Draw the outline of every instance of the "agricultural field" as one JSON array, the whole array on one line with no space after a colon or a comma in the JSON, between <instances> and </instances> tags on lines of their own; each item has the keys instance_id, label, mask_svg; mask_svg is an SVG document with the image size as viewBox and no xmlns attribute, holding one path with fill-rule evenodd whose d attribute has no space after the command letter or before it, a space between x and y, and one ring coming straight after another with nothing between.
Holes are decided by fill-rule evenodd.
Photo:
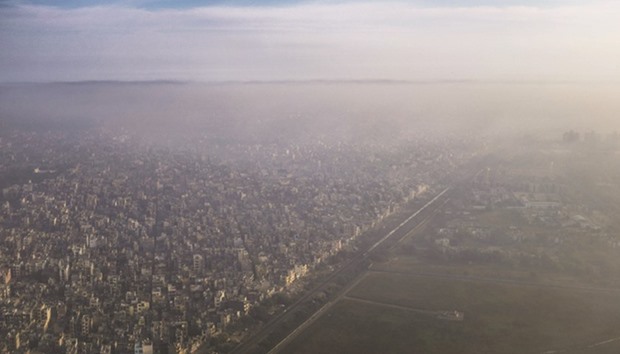
<instances>
[{"instance_id":1,"label":"agricultural field","mask_svg":"<svg viewBox=\"0 0 620 354\"><path fill-rule=\"evenodd\" d=\"M551 353L617 353L620 349L620 341L614 340L620 336L620 304L617 299L620 292L571 288L456 279L383 272L369 272L366 277L332 308L297 337L281 352L310 353ZM462 321L443 319L433 313L460 310L464 315Z\"/></svg>"},{"instance_id":2,"label":"agricultural field","mask_svg":"<svg viewBox=\"0 0 620 354\"><path fill-rule=\"evenodd\" d=\"M607 170L601 161L576 162L566 157L556 155L540 156L539 167L529 158L507 162L482 170L471 183L455 188L443 211L396 243L371 255L372 263L362 279L336 300L335 304L302 331L279 352L286 353L531 353L541 354L564 353L620 353L620 227L616 218L620 197L617 186L617 169Z\"/></svg>"}]
</instances>

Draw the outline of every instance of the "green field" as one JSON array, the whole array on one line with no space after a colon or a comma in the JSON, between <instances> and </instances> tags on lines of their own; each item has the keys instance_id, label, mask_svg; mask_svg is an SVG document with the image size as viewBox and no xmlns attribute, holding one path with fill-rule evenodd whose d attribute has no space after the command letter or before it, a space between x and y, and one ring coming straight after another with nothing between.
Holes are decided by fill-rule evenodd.
<instances>
[{"instance_id":1,"label":"green field","mask_svg":"<svg viewBox=\"0 0 620 354\"><path fill-rule=\"evenodd\" d=\"M592 348L587 346L603 341L620 337L620 294L570 289L436 278L401 274L371 272L347 294L352 297L373 301L375 305L344 298L284 348L283 353L541 353L554 350L564 353L620 353L620 340ZM390 304L424 310L459 310L466 314L463 322L442 320L432 316L411 311L395 309L383 304Z\"/></svg>"}]
</instances>

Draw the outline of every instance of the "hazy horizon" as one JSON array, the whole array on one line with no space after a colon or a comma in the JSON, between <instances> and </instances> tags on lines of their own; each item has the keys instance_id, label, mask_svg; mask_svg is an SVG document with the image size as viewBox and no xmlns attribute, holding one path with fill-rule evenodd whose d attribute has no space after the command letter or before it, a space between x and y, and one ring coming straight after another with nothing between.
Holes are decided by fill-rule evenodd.
<instances>
[{"instance_id":1,"label":"hazy horizon","mask_svg":"<svg viewBox=\"0 0 620 354\"><path fill-rule=\"evenodd\" d=\"M620 82L620 72L616 65L620 57L617 42L619 4L609 1L478 1L468 2L440 0L375 2L273 0L266 2L244 1L125 1L103 0L94 2L5 0L0 3L0 40L4 49L0 55L0 82L127 81L173 80L186 81L250 81L363 80L446 81L603 82Z\"/></svg>"},{"instance_id":2,"label":"hazy horizon","mask_svg":"<svg viewBox=\"0 0 620 354\"><path fill-rule=\"evenodd\" d=\"M336 140L382 135L385 141L411 138L432 134L438 136L449 134L492 135L513 135L528 134L560 137L559 133L568 130L611 132L620 129L615 113L620 111L620 103L615 99L618 86L614 84L578 84L574 83L544 84L485 83L475 82L441 82L431 83L334 81L322 82L307 82L213 83L179 82L97 82L0 85L0 113L6 122L75 122L112 124L116 127L128 127L140 134L162 130L168 134L193 135L206 131L212 134L220 133L223 137L252 135L283 139L304 139L327 134Z\"/></svg>"},{"instance_id":3,"label":"hazy horizon","mask_svg":"<svg viewBox=\"0 0 620 354\"><path fill-rule=\"evenodd\" d=\"M0 339L0 353L225 353L238 354L429 353L620 353L620 125L620 0L545 0L0 0Z\"/></svg>"}]
</instances>

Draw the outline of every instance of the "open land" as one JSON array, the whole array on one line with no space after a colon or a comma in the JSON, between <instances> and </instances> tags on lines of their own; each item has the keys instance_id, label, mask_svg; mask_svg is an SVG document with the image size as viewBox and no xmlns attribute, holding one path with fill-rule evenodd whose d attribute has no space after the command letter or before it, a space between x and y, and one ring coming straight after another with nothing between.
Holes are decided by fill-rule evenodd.
<instances>
[{"instance_id":1,"label":"open land","mask_svg":"<svg viewBox=\"0 0 620 354\"><path fill-rule=\"evenodd\" d=\"M579 180L577 163L567 162L560 156L540 157L537 164L549 166L545 159L562 160L562 169L537 168L521 161L502 171L494 172L490 168L469 185L461 186L440 213L423 228L418 228L401 239L371 265L360 279L325 312L286 343L281 343L280 353L620 353L620 287L616 275L619 271L617 233L612 209L601 206L617 204L618 196L611 187L601 192L599 180ZM603 164L590 163L589 170L604 170ZM596 195L596 204L581 195ZM611 179L601 173L601 179Z\"/></svg>"},{"instance_id":2,"label":"open land","mask_svg":"<svg viewBox=\"0 0 620 354\"><path fill-rule=\"evenodd\" d=\"M618 293L577 289L571 290L532 285L507 284L481 280L463 280L411 274L380 272L369 272L363 280L339 303L328 313L319 319L287 347L283 352L308 353L457 353L501 353L588 352L589 346L620 336L620 306L617 302ZM455 310L464 313L463 321L440 319L432 313ZM620 349L620 342L612 342L596 347L597 353L607 349L611 352Z\"/></svg>"}]
</instances>

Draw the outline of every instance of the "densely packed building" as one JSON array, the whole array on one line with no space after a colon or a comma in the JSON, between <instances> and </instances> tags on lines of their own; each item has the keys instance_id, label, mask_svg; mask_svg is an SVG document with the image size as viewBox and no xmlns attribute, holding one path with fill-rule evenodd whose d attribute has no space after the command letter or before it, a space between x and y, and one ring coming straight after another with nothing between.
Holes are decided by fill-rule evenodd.
<instances>
[{"instance_id":1,"label":"densely packed building","mask_svg":"<svg viewBox=\"0 0 620 354\"><path fill-rule=\"evenodd\" d=\"M345 144L231 144L187 149L140 145L128 137L95 131L78 135L49 132L13 132L0 139L0 173L4 175L0 209L0 337L7 339L0 344L0 352L134 353L189 352L210 337L216 336L267 298L282 291L341 249L354 247L355 238L454 169L465 152L446 142L410 143L386 147Z\"/></svg>"}]
</instances>

